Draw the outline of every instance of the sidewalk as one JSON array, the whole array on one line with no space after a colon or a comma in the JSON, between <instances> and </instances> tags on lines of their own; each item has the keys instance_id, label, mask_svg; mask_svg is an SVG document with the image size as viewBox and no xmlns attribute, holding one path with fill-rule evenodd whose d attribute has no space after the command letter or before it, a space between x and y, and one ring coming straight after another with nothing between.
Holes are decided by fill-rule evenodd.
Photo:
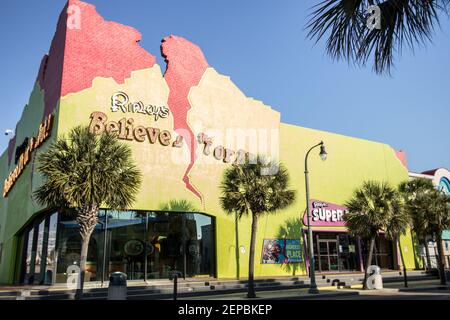
<instances>
[{"instance_id":1,"label":"sidewalk","mask_svg":"<svg viewBox=\"0 0 450 320\"><path fill-rule=\"evenodd\" d=\"M321 289L319 294L309 294L307 289L293 289L285 290L265 291L257 292L257 298L250 300L298 300L315 299L319 298L324 299L332 299L337 297L352 296L359 295L359 290L343 289L329 288L325 289ZM248 300L246 292L229 294L218 295L200 296L185 298L179 298L179 300Z\"/></svg>"},{"instance_id":2,"label":"sidewalk","mask_svg":"<svg viewBox=\"0 0 450 320\"><path fill-rule=\"evenodd\" d=\"M320 294L309 294L307 288L299 289L264 291L257 292L257 298L251 300L297 300L328 299L332 300L337 298L341 299L346 297L350 298L356 296L381 295L401 293L413 293L417 292L438 291L446 292L450 293L450 285L444 286L441 285L439 280L427 280L423 281L416 281L408 283L408 287L406 289L403 283L388 283L384 285L384 289L380 290L362 290L362 285L354 285L345 287L340 289L334 286L332 287L319 287ZM240 293L226 294L213 296L209 295L184 298L179 298L179 300L248 300L244 291Z\"/></svg>"}]
</instances>

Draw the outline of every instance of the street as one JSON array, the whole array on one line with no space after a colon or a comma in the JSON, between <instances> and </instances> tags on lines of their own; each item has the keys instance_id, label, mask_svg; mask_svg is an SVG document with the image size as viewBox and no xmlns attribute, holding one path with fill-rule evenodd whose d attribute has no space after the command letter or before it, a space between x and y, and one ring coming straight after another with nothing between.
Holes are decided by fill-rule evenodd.
<instances>
[{"instance_id":1,"label":"street","mask_svg":"<svg viewBox=\"0 0 450 320\"><path fill-rule=\"evenodd\" d=\"M386 289L379 291L362 291L361 289L358 295L344 296L339 296L331 298L335 300L450 300L450 290L428 290L408 292L399 292ZM316 300L326 300L331 299L325 297L321 297Z\"/></svg>"}]
</instances>

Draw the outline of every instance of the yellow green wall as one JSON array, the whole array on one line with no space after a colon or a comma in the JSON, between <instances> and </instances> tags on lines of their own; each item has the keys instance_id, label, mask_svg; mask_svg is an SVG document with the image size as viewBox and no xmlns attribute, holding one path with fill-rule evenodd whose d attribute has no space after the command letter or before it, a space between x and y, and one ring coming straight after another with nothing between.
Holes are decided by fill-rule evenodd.
<instances>
[{"instance_id":1,"label":"yellow green wall","mask_svg":"<svg viewBox=\"0 0 450 320\"><path fill-rule=\"evenodd\" d=\"M389 181L393 186L408 178L408 172L397 158L393 149L388 145L280 123L280 113L256 100L245 96L232 82L229 77L218 74L213 68L208 68L199 85L190 91L189 100L192 107L188 114L188 122L194 134L205 133L214 138L214 146L223 145L227 148L261 152L265 147L288 168L291 179L291 188L295 190L297 195L295 203L287 209L261 218L258 227L255 276L279 276L305 273L305 265L269 265L260 263L263 240L280 237L287 229L290 238L298 238L299 222L305 210L304 159L306 151L321 140L325 142L329 156L327 162L322 162L316 153L311 154L309 163L311 187L311 197L336 204L343 204L364 180ZM203 154L200 147L197 151L198 158L190 174L191 181L203 196L203 203L185 187L182 178L188 164L189 154L186 144L181 148L164 147L157 143L153 145L147 142L123 141L132 148L134 159L143 173L143 184L132 210L158 210L167 202L174 199L185 199L197 206L201 211L216 218L217 274L218 278L233 278L237 275L235 254L236 242L234 216L227 215L219 206L220 186L223 172L229 165ZM173 132L173 115L156 121L147 115L117 112L113 113L110 109L112 95L119 91L126 92L132 101L142 101L146 104L167 106L169 91L159 65L135 72L122 84L117 84L113 79L96 78L91 88L61 98L60 105L56 114L52 138L66 134L73 127L81 124L89 125L91 112L98 111L107 114L109 120L117 121L124 117L134 119L135 125L152 126ZM12 283L15 256L14 247L17 233L41 208L31 199L31 193L41 182L30 163L8 197L0 200L0 222L2 226L0 240L4 245L3 259L0 265L0 283ZM26 107L19 126L18 142L29 136L34 136L42 119L43 109L42 96L37 86L30 99L30 107ZM245 276L248 271L248 259L250 235L250 218L245 218L239 222L239 246L246 247L246 253L240 253L240 275ZM411 238L407 235L402 241L408 268L415 268ZM0 177L3 181L14 166L8 166L6 152L0 158ZM241 146L236 139L236 133L251 136L256 133L259 148L255 150L247 138ZM38 152L48 148L48 141Z\"/></svg>"}]
</instances>

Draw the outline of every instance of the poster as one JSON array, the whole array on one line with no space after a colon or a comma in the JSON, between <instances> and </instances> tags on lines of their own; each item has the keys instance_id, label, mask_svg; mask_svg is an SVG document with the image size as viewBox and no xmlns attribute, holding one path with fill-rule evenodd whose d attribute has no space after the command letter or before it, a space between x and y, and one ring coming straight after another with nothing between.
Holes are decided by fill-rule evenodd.
<instances>
[{"instance_id":1,"label":"poster","mask_svg":"<svg viewBox=\"0 0 450 320\"><path fill-rule=\"evenodd\" d=\"M270 240L264 240L263 246L262 259L262 264L277 264L298 263L302 262L302 248L299 240L289 239L272 239Z\"/></svg>"}]
</instances>

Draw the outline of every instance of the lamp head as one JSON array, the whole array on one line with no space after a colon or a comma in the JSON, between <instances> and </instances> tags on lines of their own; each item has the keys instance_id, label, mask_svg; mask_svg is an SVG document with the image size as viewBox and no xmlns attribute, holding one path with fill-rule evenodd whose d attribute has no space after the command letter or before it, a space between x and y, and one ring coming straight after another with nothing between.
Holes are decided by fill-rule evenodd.
<instances>
[{"instance_id":1,"label":"lamp head","mask_svg":"<svg viewBox=\"0 0 450 320\"><path fill-rule=\"evenodd\" d=\"M321 158L324 162L327 158L327 154L324 143L322 142L321 146L320 155Z\"/></svg>"}]
</instances>

